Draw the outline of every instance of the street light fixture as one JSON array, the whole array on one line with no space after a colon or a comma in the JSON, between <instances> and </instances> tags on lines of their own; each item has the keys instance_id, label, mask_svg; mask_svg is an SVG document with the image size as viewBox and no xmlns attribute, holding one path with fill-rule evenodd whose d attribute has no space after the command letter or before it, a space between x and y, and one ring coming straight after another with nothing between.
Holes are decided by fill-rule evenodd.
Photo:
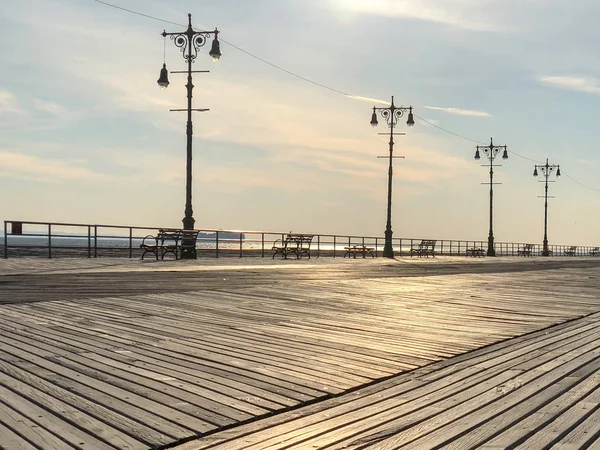
<instances>
[{"instance_id":1,"label":"street light fixture","mask_svg":"<svg viewBox=\"0 0 600 450\"><path fill-rule=\"evenodd\" d=\"M387 218L385 234L385 243L383 253L383 257L394 258L392 244L391 212L392 184L392 176L393 170L392 166L394 139L393 141L394 129L397 124L399 119L408 111L407 125L411 128L414 124L414 120L412 110L412 106L407 107L401 106L397 108L394 104L394 98L392 95L391 100L391 105L388 107L373 107L373 111L370 124L374 127L378 126L378 121L377 117L378 113L385 119L387 124L390 129L389 154L388 187L387 210Z\"/></svg>"},{"instance_id":2,"label":"street light fixture","mask_svg":"<svg viewBox=\"0 0 600 450\"><path fill-rule=\"evenodd\" d=\"M187 73L188 77L186 86L187 90L187 109L172 109L169 111L183 111L187 112L187 116L186 133L187 137L186 160L186 192L185 215L182 221L184 229L189 230L194 229L195 221L193 217L192 198L192 137L193 133L192 126L192 111L205 112L209 109L192 109L192 92L193 88L192 79L192 73L205 73L209 70L193 71L192 66L201 47L204 46L210 36L213 35L213 41L209 54L214 61L218 60L221 55L218 37L219 32L215 27L215 31L194 31L191 22L191 14L188 14L188 27L186 31L174 33L168 33L164 31L160 34L166 39L167 35L172 39L176 47L180 48L188 67L186 71L174 71L171 73ZM168 70L164 62L157 83L162 88L167 88L169 84L168 75ZM192 259L196 257L196 252L193 244L188 251L183 251L182 258L187 259Z\"/></svg>"},{"instance_id":3,"label":"street light fixture","mask_svg":"<svg viewBox=\"0 0 600 450\"><path fill-rule=\"evenodd\" d=\"M481 183L484 184L489 184L490 188L489 198L489 228L488 243L487 256L493 257L496 256L494 247L493 224L493 173L494 161L497 155L503 150L502 157L504 160L508 159L508 154L506 145L502 146L497 146L493 144L493 139L490 138L490 146L477 146L476 152L474 157L475 161L480 159L480 150L486 155L489 161L489 170L490 179L489 183ZM482 166L487 168L487 164ZM496 167L500 167L497 164Z\"/></svg>"},{"instance_id":4,"label":"street light fixture","mask_svg":"<svg viewBox=\"0 0 600 450\"><path fill-rule=\"evenodd\" d=\"M549 164L547 159L545 165L535 165L533 174L534 178L538 176L538 168L542 173L546 180L539 182L545 182L545 193L544 197L545 201L544 229L543 248L542 252L542 256L549 256L550 253L548 247L547 230L548 190L548 183L554 181L549 181L549 177L552 172L556 171L556 176L559 177L561 176L560 169L560 165Z\"/></svg>"}]
</instances>

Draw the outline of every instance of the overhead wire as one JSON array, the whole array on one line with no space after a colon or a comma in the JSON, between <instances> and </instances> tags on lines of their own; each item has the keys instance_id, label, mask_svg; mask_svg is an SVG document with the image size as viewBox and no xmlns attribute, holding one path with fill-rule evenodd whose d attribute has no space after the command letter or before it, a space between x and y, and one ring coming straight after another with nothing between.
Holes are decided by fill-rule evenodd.
<instances>
[{"instance_id":1,"label":"overhead wire","mask_svg":"<svg viewBox=\"0 0 600 450\"><path fill-rule=\"evenodd\" d=\"M276 69L296 78L316 86L344 96L352 99L367 100L383 103L382 101L352 94L343 91L307 78L273 63L246 50L224 39L220 36L220 41L253 58ZM129 9L101 0L93 0L94 2L129 13L150 19L169 24L185 27L186 25ZM478 144L486 144L486 143L454 132L438 125L414 113L414 116L430 126L459 138ZM562 173L574 182L583 187L600 193L600 189L592 187L580 182L564 172ZM520 158L539 164L543 164L543 162L536 160L520 154L511 149L511 153Z\"/></svg>"}]
</instances>

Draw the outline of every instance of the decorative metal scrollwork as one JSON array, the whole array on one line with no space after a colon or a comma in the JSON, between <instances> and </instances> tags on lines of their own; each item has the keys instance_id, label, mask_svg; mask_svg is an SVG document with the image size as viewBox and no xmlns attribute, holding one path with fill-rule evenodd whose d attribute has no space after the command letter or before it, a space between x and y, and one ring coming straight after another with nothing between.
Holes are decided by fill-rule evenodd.
<instances>
[{"instance_id":1,"label":"decorative metal scrollwork","mask_svg":"<svg viewBox=\"0 0 600 450\"><path fill-rule=\"evenodd\" d=\"M175 35L171 35L170 37L173 41L176 47L180 48L181 52L184 54L184 58L186 57L185 53L187 48L188 42L188 37L184 34L177 34Z\"/></svg>"},{"instance_id":2,"label":"decorative metal scrollwork","mask_svg":"<svg viewBox=\"0 0 600 450\"><path fill-rule=\"evenodd\" d=\"M503 151L502 158L507 159L508 158L507 147L500 145L494 145L492 137L490 139L490 145L486 146L477 146L477 150L476 154L475 159L479 159L479 151L482 151L487 158L492 162L493 162L500 152Z\"/></svg>"},{"instance_id":3,"label":"decorative metal scrollwork","mask_svg":"<svg viewBox=\"0 0 600 450\"><path fill-rule=\"evenodd\" d=\"M497 146L492 147L486 146L488 147L479 147L480 151L481 149L485 155L493 159L499 154L502 149L503 151L503 147L495 147Z\"/></svg>"},{"instance_id":4,"label":"decorative metal scrollwork","mask_svg":"<svg viewBox=\"0 0 600 450\"><path fill-rule=\"evenodd\" d=\"M176 47L178 47L181 51L185 60L193 62L196 58L201 47L205 45L210 34L211 33L197 32L191 37L191 48L189 48L190 44L190 36L186 33L171 34L170 37L173 41Z\"/></svg>"},{"instance_id":5,"label":"decorative metal scrollwork","mask_svg":"<svg viewBox=\"0 0 600 450\"><path fill-rule=\"evenodd\" d=\"M375 108L379 112L381 116L386 122L388 126L396 126L400 118L404 116L404 114L407 109L402 107L400 108L393 106L389 108Z\"/></svg>"},{"instance_id":6,"label":"decorative metal scrollwork","mask_svg":"<svg viewBox=\"0 0 600 450\"><path fill-rule=\"evenodd\" d=\"M208 37L208 35L206 34L200 33L202 34L196 34L193 39L193 44L195 49L196 55L197 53L201 47L205 45Z\"/></svg>"}]
</instances>

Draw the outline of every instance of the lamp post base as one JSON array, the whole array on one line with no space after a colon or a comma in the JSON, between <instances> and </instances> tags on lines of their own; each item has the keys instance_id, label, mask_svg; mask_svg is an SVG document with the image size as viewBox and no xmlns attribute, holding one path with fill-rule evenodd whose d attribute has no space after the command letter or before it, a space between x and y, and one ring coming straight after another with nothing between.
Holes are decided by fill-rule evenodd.
<instances>
[{"instance_id":1,"label":"lamp post base","mask_svg":"<svg viewBox=\"0 0 600 450\"><path fill-rule=\"evenodd\" d=\"M185 216L182 221L184 230L193 230L194 228L195 223L195 219L191 216Z\"/></svg>"},{"instance_id":2,"label":"lamp post base","mask_svg":"<svg viewBox=\"0 0 600 450\"><path fill-rule=\"evenodd\" d=\"M543 249L541 255L544 256L550 256L550 253L548 247L548 243L546 239L545 239L543 243Z\"/></svg>"},{"instance_id":3,"label":"lamp post base","mask_svg":"<svg viewBox=\"0 0 600 450\"><path fill-rule=\"evenodd\" d=\"M392 258L394 258L394 255L392 245L392 231L389 229L385 231L385 241L383 253L383 257Z\"/></svg>"},{"instance_id":4,"label":"lamp post base","mask_svg":"<svg viewBox=\"0 0 600 450\"><path fill-rule=\"evenodd\" d=\"M184 238L182 242L183 248L181 254L181 259L197 259L197 254L195 246L195 240L193 243L191 239ZM184 230L194 230L195 219L191 216L186 216L182 221Z\"/></svg>"},{"instance_id":5,"label":"lamp post base","mask_svg":"<svg viewBox=\"0 0 600 450\"><path fill-rule=\"evenodd\" d=\"M490 257L495 257L496 255L496 253L494 247L494 242L493 237L489 237L488 240L488 246L486 255Z\"/></svg>"}]
</instances>

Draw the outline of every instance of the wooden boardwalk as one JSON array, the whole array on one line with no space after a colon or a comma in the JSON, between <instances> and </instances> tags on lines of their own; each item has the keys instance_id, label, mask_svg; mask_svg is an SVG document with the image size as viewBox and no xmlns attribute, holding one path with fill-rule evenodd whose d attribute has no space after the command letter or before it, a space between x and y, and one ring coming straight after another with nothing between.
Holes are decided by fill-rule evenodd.
<instances>
[{"instance_id":1,"label":"wooden boardwalk","mask_svg":"<svg viewBox=\"0 0 600 450\"><path fill-rule=\"evenodd\" d=\"M334 449L378 449L483 448L490 449L521 448L528 449L555 448L576 449L600 446L600 313L587 317L452 358L323 402L225 431L179 446L178 450L237 450L321 448Z\"/></svg>"},{"instance_id":2,"label":"wooden boardwalk","mask_svg":"<svg viewBox=\"0 0 600 450\"><path fill-rule=\"evenodd\" d=\"M298 262L232 261L147 263L136 261L0 261L0 448L155 448L190 440L189 448L289 448L288 442L299 448L396 448L402 443L425 449L464 434L477 422L468 414L479 414L488 434L497 429L494 417L504 407L535 404L530 394L552 402L565 391L595 412L592 400L581 387L597 381L597 316L593 315L549 331L556 338L553 344L541 333L462 355L474 349L600 311L600 260L519 260L510 258L475 262L458 258L435 261L302 261ZM524 431L550 418L543 401ZM467 448L479 441L465 439L457 447ZM573 423L579 424L584 414L571 413ZM577 432L595 436L599 430L587 428ZM588 381L579 387L574 378Z\"/></svg>"}]
</instances>

